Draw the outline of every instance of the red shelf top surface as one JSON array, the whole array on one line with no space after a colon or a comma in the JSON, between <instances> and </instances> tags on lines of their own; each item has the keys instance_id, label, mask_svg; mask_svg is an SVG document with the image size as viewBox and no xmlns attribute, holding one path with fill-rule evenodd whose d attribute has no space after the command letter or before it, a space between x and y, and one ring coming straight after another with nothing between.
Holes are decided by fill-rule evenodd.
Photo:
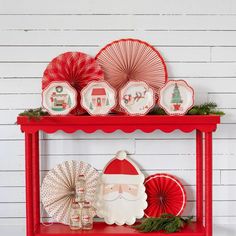
<instances>
[{"instance_id":1,"label":"red shelf top surface","mask_svg":"<svg viewBox=\"0 0 236 236\"><path fill-rule=\"evenodd\" d=\"M90 116L44 116L40 118L40 120L29 119L28 117L22 116L17 117L17 123L20 125L23 132L32 133L36 132L40 130L49 133L53 133L59 130L62 130L67 133L72 133L79 130L89 133L95 132L97 130L101 130L107 133L113 132L117 130L122 130L123 132L130 133L136 130L141 130L144 132L148 133L158 129L164 132L171 132L178 129L184 132L191 132L194 130L199 130L203 132L210 132L215 131L217 126L220 122L220 116L211 115L201 116L189 116L191 115L183 116L164 116L158 115L136 116L117 115L103 116Z\"/></svg>"},{"instance_id":2,"label":"red shelf top surface","mask_svg":"<svg viewBox=\"0 0 236 236\"><path fill-rule=\"evenodd\" d=\"M80 230L76 231L70 230L69 226L58 224L48 225L50 226L40 225L40 229L36 232L36 236L41 236L58 235L62 236L81 235L81 234L86 235L107 236L107 235L112 236L112 235L117 236L123 236L127 235L138 236L146 235L161 236L167 235L169 234L159 232L145 233L141 233L129 226L124 226L108 225L102 222L98 222L94 224L94 226L93 230L86 231L82 231ZM200 224L195 223L191 223L191 224L187 226L179 232L173 233L170 235L177 236L187 236L191 235L196 236L203 236L205 235L205 231L204 227Z\"/></svg>"}]
</instances>

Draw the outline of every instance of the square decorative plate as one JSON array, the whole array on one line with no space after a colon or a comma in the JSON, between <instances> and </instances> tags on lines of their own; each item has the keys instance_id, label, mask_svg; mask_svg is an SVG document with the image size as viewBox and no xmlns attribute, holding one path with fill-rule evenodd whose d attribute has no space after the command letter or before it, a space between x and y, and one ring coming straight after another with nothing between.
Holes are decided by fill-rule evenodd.
<instances>
[{"instance_id":1,"label":"square decorative plate","mask_svg":"<svg viewBox=\"0 0 236 236\"><path fill-rule=\"evenodd\" d=\"M87 86L82 89L81 94L81 106L91 115L107 115L116 105L116 92L107 82L103 81L101 82L96 81L89 83Z\"/></svg>"},{"instance_id":2,"label":"square decorative plate","mask_svg":"<svg viewBox=\"0 0 236 236\"><path fill-rule=\"evenodd\" d=\"M119 99L120 107L124 109L127 114L132 115L146 115L155 104L155 98L153 89L146 84L145 82L141 81L130 81L120 90L120 94Z\"/></svg>"},{"instance_id":3,"label":"square decorative plate","mask_svg":"<svg viewBox=\"0 0 236 236\"><path fill-rule=\"evenodd\" d=\"M42 106L48 111L50 115L66 115L70 113L77 105L77 91L67 82L56 81L52 82L43 90L42 95Z\"/></svg>"},{"instance_id":4,"label":"square decorative plate","mask_svg":"<svg viewBox=\"0 0 236 236\"><path fill-rule=\"evenodd\" d=\"M160 107L161 107L165 110L167 114L172 115L182 115L186 114L189 109L194 105L194 90L188 85L186 81L182 80L169 80L165 85L165 86L160 89L159 94L159 100L158 102Z\"/></svg>"}]
</instances>

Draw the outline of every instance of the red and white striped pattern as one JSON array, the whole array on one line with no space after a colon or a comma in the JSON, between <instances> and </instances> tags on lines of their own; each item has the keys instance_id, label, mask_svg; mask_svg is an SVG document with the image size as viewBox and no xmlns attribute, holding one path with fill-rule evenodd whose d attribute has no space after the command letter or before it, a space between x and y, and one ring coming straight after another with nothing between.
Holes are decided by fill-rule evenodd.
<instances>
[{"instance_id":1,"label":"red and white striped pattern","mask_svg":"<svg viewBox=\"0 0 236 236\"><path fill-rule=\"evenodd\" d=\"M145 217L159 217L162 213L166 213L176 215L180 215L183 211L186 205L186 195L185 190L183 186L178 179L171 175L167 174L155 174L147 177L144 183L146 190L148 207L145 210Z\"/></svg>"},{"instance_id":2,"label":"red and white striped pattern","mask_svg":"<svg viewBox=\"0 0 236 236\"><path fill-rule=\"evenodd\" d=\"M157 95L159 88L163 86L167 80L167 71L165 63L162 57L158 51L153 47L147 43L143 41L135 39L122 39L113 42L105 46L96 56L97 61L102 68L104 72L105 80L107 81L119 92L122 87L130 80L141 81L146 82L149 86L153 88Z\"/></svg>"},{"instance_id":3,"label":"red and white striped pattern","mask_svg":"<svg viewBox=\"0 0 236 236\"><path fill-rule=\"evenodd\" d=\"M77 107L74 111L76 113L81 113L83 110L80 105L80 92L90 81L94 81L103 80L104 76L102 70L94 58L84 53L78 52L67 52L62 54L61 54L52 60L48 65L44 73L42 81L42 89L44 89L50 82L55 81L67 81L77 90L78 94L78 98Z\"/></svg>"}]
</instances>

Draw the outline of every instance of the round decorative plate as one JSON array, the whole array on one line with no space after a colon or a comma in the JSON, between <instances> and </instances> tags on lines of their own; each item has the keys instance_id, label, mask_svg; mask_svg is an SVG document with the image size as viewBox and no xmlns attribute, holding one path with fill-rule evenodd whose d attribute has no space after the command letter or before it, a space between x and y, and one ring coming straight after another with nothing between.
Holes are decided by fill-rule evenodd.
<instances>
[{"instance_id":1,"label":"round decorative plate","mask_svg":"<svg viewBox=\"0 0 236 236\"><path fill-rule=\"evenodd\" d=\"M194 104L194 92L193 88L188 85L186 81L182 80L170 80L160 89L159 94L159 98L158 102L160 107L161 107L165 110L167 114L172 115L182 115L186 114L189 109L191 109Z\"/></svg>"},{"instance_id":2,"label":"round decorative plate","mask_svg":"<svg viewBox=\"0 0 236 236\"><path fill-rule=\"evenodd\" d=\"M107 81L119 92L122 87L130 80L142 81L146 82L149 86L153 88L157 95L159 88L163 86L167 80L167 71L165 63L162 57L158 51L154 47L143 41L135 39L123 39L112 42L100 50L100 52L96 55L96 59L103 70L105 79ZM120 110L118 106L116 110Z\"/></svg>"},{"instance_id":3,"label":"round decorative plate","mask_svg":"<svg viewBox=\"0 0 236 236\"><path fill-rule=\"evenodd\" d=\"M70 84L66 82L55 81L53 82L52 82L43 90L42 95L42 106L52 115L65 115L69 114L71 110L72 110L76 107L77 103L77 92Z\"/></svg>"},{"instance_id":4,"label":"round decorative plate","mask_svg":"<svg viewBox=\"0 0 236 236\"><path fill-rule=\"evenodd\" d=\"M183 186L178 179L168 174L155 174L146 178L144 183L146 190L148 206L145 210L145 217L159 217L162 213L166 213L171 214L178 216L182 213L185 207L186 203L186 195L185 190Z\"/></svg>"},{"instance_id":5,"label":"round decorative plate","mask_svg":"<svg viewBox=\"0 0 236 236\"><path fill-rule=\"evenodd\" d=\"M42 89L44 89L50 82L55 81L66 81L73 87L77 90L78 94L78 98L77 107L72 113L79 114L85 112L80 106L80 91L91 81L98 81L104 79L103 71L94 58L84 53L78 52L67 52L58 56L51 61L48 65L44 73L42 81Z\"/></svg>"},{"instance_id":6,"label":"round decorative plate","mask_svg":"<svg viewBox=\"0 0 236 236\"><path fill-rule=\"evenodd\" d=\"M85 197L87 202L88 201L93 204L95 201L97 184L98 184L99 173L89 164L81 161L77 161L71 160L58 165L53 169L48 172L43 181L41 188L41 199L44 207L49 216L55 221L69 225L70 216L70 212L73 200L75 199L75 184L77 179L79 175L84 174L86 181L86 193Z\"/></svg>"},{"instance_id":7,"label":"round decorative plate","mask_svg":"<svg viewBox=\"0 0 236 236\"><path fill-rule=\"evenodd\" d=\"M121 107L125 110L127 114L132 115L144 115L146 114L154 107L155 103L154 91L144 82L140 81L129 81L120 91L119 102Z\"/></svg>"},{"instance_id":8,"label":"round decorative plate","mask_svg":"<svg viewBox=\"0 0 236 236\"><path fill-rule=\"evenodd\" d=\"M105 115L107 114L115 107L116 103L116 91L106 82L105 81L101 82L96 82L96 81L88 84L81 92L81 106L91 115Z\"/></svg>"}]
</instances>

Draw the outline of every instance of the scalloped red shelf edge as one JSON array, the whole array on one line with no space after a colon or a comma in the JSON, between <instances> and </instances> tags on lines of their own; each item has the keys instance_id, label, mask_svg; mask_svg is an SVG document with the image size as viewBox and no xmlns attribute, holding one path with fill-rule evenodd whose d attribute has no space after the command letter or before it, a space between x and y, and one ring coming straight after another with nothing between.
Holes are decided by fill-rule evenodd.
<instances>
[{"instance_id":1,"label":"scalloped red shelf edge","mask_svg":"<svg viewBox=\"0 0 236 236\"><path fill-rule=\"evenodd\" d=\"M215 131L217 126L220 122L220 116L213 115L197 116L164 116L156 115L138 116L116 115L112 115L108 116L44 116L39 119L41 120L34 120L24 116L17 116L17 124L21 125L21 129L23 132L34 133L41 130L47 133L53 133L59 130L61 130L67 133L72 133L78 130L81 130L87 133L91 133L96 131L101 130L107 133L113 132L117 130L121 130L126 133L130 133L139 130L148 133L152 132L156 130L161 130L168 133L178 129L184 132L191 132L194 130L199 130L203 132L210 132Z\"/></svg>"}]
</instances>

